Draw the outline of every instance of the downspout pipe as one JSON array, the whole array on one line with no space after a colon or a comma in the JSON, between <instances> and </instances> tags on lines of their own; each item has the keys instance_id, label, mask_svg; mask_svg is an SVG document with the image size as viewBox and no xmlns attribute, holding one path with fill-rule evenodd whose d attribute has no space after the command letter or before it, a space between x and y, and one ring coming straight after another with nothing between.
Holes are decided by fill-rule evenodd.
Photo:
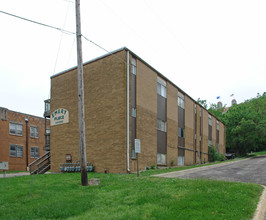
<instances>
[{"instance_id":1,"label":"downspout pipe","mask_svg":"<svg viewBox=\"0 0 266 220\"><path fill-rule=\"evenodd\" d=\"M127 172L130 172L129 163L129 51L127 51L127 68L125 69L127 69L126 73L127 75L126 79L127 77L127 108L126 106L127 110Z\"/></svg>"},{"instance_id":2,"label":"downspout pipe","mask_svg":"<svg viewBox=\"0 0 266 220\"><path fill-rule=\"evenodd\" d=\"M28 163L29 165L28 160L28 118L25 118L26 130L26 172L28 169Z\"/></svg>"}]
</instances>

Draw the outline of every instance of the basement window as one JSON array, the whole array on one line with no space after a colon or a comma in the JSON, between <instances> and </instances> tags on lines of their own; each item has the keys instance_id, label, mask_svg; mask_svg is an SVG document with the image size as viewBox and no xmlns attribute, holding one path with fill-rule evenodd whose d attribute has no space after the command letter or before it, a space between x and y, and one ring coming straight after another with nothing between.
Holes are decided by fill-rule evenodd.
<instances>
[{"instance_id":1,"label":"basement window","mask_svg":"<svg viewBox=\"0 0 266 220\"><path fill-rule=\"evenodd\" d=\"M165 165L166 163L166 154L157 153L157 164Z\"/></svg>"}]
</instances>

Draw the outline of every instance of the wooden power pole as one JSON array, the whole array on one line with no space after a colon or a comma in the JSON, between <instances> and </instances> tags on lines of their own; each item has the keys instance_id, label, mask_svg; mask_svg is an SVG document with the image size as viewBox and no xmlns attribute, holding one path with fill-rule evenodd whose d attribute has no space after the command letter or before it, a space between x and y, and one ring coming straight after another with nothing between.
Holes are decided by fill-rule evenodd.
<instances>
[{"instance_id":1,"label":"wooden power pole","mask_svg":"<svg viewBox=\"0 0 266 220\"><path fill-rule=\"evenodd\" d=\"M83 71L83 64L82 55L81 32L80 11L80 0L76 0L76 30L77 46L77 50L78 72L78 98L79 120L79 134L80 138L79 143L79 151L81 171L81 181L83 186L87 186L88 184L87 172L86 151L85 125L84 106L84 92Z\"/></svg>"}]
</instances>

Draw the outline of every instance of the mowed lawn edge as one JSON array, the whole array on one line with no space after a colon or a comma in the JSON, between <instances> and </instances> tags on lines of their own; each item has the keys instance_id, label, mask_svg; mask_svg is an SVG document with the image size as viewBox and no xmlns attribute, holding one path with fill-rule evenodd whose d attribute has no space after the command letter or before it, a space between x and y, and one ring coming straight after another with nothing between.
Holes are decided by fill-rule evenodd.
<instances>
[{"instance_id":1,"label":"mowed lawn edge","mask_svg":"<svg viewBox=\"0 0 266 220\"><path fill-rule=\"evenodd\" d=\"M237 183L221 181L205 180L166 179L157 177L151 177L151 175L169 171L173 169L165 170L151 170L141 173L139 178L134 174L110 174L88 173L88 178L99 178L102 183L98 186L90 186L84 187L80 185L80 173L57 174L4 178L0 179L0 219L101 219L251 219L256 209L263 187L255 184Z\"/></svg>"}]
</instances>

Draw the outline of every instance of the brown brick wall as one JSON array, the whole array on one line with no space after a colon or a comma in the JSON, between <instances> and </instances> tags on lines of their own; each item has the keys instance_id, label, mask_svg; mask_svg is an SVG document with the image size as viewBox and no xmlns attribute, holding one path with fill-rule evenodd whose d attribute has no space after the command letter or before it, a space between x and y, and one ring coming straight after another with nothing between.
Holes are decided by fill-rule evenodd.
<instances>
[{"instance_id":1,"label":"brown brick wall","mask_svg":"<svg viewBox=\"0 0 266 220\"><path fill-rule=\"evenodd\" d=\"M28 118L28 165L37 158L30 158L30 147L39 147L39 156L43 155L46 152L43 150L44 144L44 135L45 131L44 124L44 118L34 116L8 110L7 115L7 120L0 120L0 161L4 161L9 163L9 170L22 170L20 171L26 170L26 127L25 118ZM11 122L19 124L22 124L23 128L22 132L22 136L10 134L9 131L9 123ZM10 144L19 145L23 147L23 157L14 157L10 156ZM38 127L39 131L39 138L34 138L30 137L30 126Z\"/></svg>"},{"instance_id":2,"label":"brown brick wall","mask_svg":"<svg viewBox=\"0 0 266 220\"><path fill-rule=\"evenodd\" d=\"M142 171L147 166L156 165L157 161L157 75L141 61L137 59L137 66L136 87L137 93L136 91L137 116L136 137L141 140L141 152L139 155L139 166ZM129 168L133 171L136 171L136 160L132 160L132 167Z\"/></svg>"},{"instance_id":3,"label":"brown brick wall","mask_svg":"<svg viewBox=\"0 0 266 220\"><path fill-rule=\"evenodd\" d=\"M96 168L96 172L104 172L105 169L113 173L125 173L126 172L126 104L126 63L120 61L117 57L126 61L126 50L122 50L114 56L108 56L89 63L84 66L85 104L85 114L87 153L87 160L93 163ZM79 159L78 146L79 141L77 97L77 70L75 69L53 77L51 80L51 112L58 108L66 108L69 112L69 123L51 127L51 149L52 171L59 171L60 163L65 163L65 154L71 153L73 162ZM144 170L148 166L157 165L157 77L158 73L137 57L136 92L136 138L141 140L141 152L139 155L139 166L140 170ZM167 81L167 166L171 165L172 160L177 166L178 124L178 113L177 96L178 90L176 86ZM195 102L187 95L185 98L185 147L193 150L195 148L194 131L195 114L194 109ZM208 153L208 111L202 110L203 123L202 146L202 151ZM188 165L195 163L195 155L194 151L185 150L185 164ZM131 149L132 145L130 136L130 171L135 172L137 168L136 159L131 158ZM200 129L199 114L200 106L198 106L197 123L197 137L196 141L197 145L196 149L200 150L199 143ZM208 161L208 155L202 155L202 161ZM130 130L131 128L131 116L130 118Z\"/></svg>"},{"instance_id":4,"label":"brown brick wall","mask_svg":"<svg viewBox=\"0 0 266 220\"><path fill-rule=\"evenodd\" d=\"M177 149L178 143L178 104L177 106L178 93L177 89L171 84L167 82L167 164L169 167L172 163L175 167L176 166L178 162L177 160L178 156L178 147Z\"/></svg>"},{"instance_id":5,"label":"brown brick wall","mask_svg":"<svg viewBox=\"0 0 266 220\"><path fill-rule=\"evenodd\" d=\"M92 162L95 166L96 172L102 172L106 171L114 173L126 172L126 66L124 62L126 59L126 55L125 51L121 51L114 56L109 56L91 63L84 65L84 97L85 115L86 143L87 161ZM51 79L51 112L58 108L66 108L69 112L69 123L51 127L51 167L52 171L59 172L60 163L65 163L65 154L72 154L72 161L79 160L79 139L78 116L77 81L77 70L75 69L60 75L56 76Z\"/></svg>"},{"instance_id":6,"label":"brown brick wall","mask_svg":"<svg viewBox=\"0 0 266 220\"><path fill-rule=\"evenodd\" d=\"M213 146L217 147L216 146L216 124L217 120L212 116L212 142Z\"/></svg>"},{"instance_id":7,"label":"brown brick wall","mask_svg":"<svg viewBox=\"0 0 266 220\"><path fill-rule=\"evenodd\" d=\"M202 133L203 131L202 140L202 152L207 153L208 153L208 115L209 115L207 111L204 109L202 109L203 125L203 129ZM203 154L202 160L204 163L204 159L206 163L208 160L208 155L204 154Z\"/></svg>"},{"instance_id":8,"label":"brown brick wall","mask_svg":"<svg viewBox=\"0 0 266 220\"><path fill-rule=\"evenodd\" d=\"M194 149L194 108L194 102L187 96L185 96L185 147L192 150ZM185 165L189 165L194 164L194 152L189 150L186 150L185 153Z\"/></svg>"},{"instance_id":9,"label":"brown brick wall","mask_svg":"<svg viewBox=\"0 0 266 220\"><path fill-rule=\"evenodd\" d=\"M220 123L219 124L219 149L220 153L226 154L224 153L226 153L225 138L225 128L224 124Z\"/></svg>"}]
</instances>

